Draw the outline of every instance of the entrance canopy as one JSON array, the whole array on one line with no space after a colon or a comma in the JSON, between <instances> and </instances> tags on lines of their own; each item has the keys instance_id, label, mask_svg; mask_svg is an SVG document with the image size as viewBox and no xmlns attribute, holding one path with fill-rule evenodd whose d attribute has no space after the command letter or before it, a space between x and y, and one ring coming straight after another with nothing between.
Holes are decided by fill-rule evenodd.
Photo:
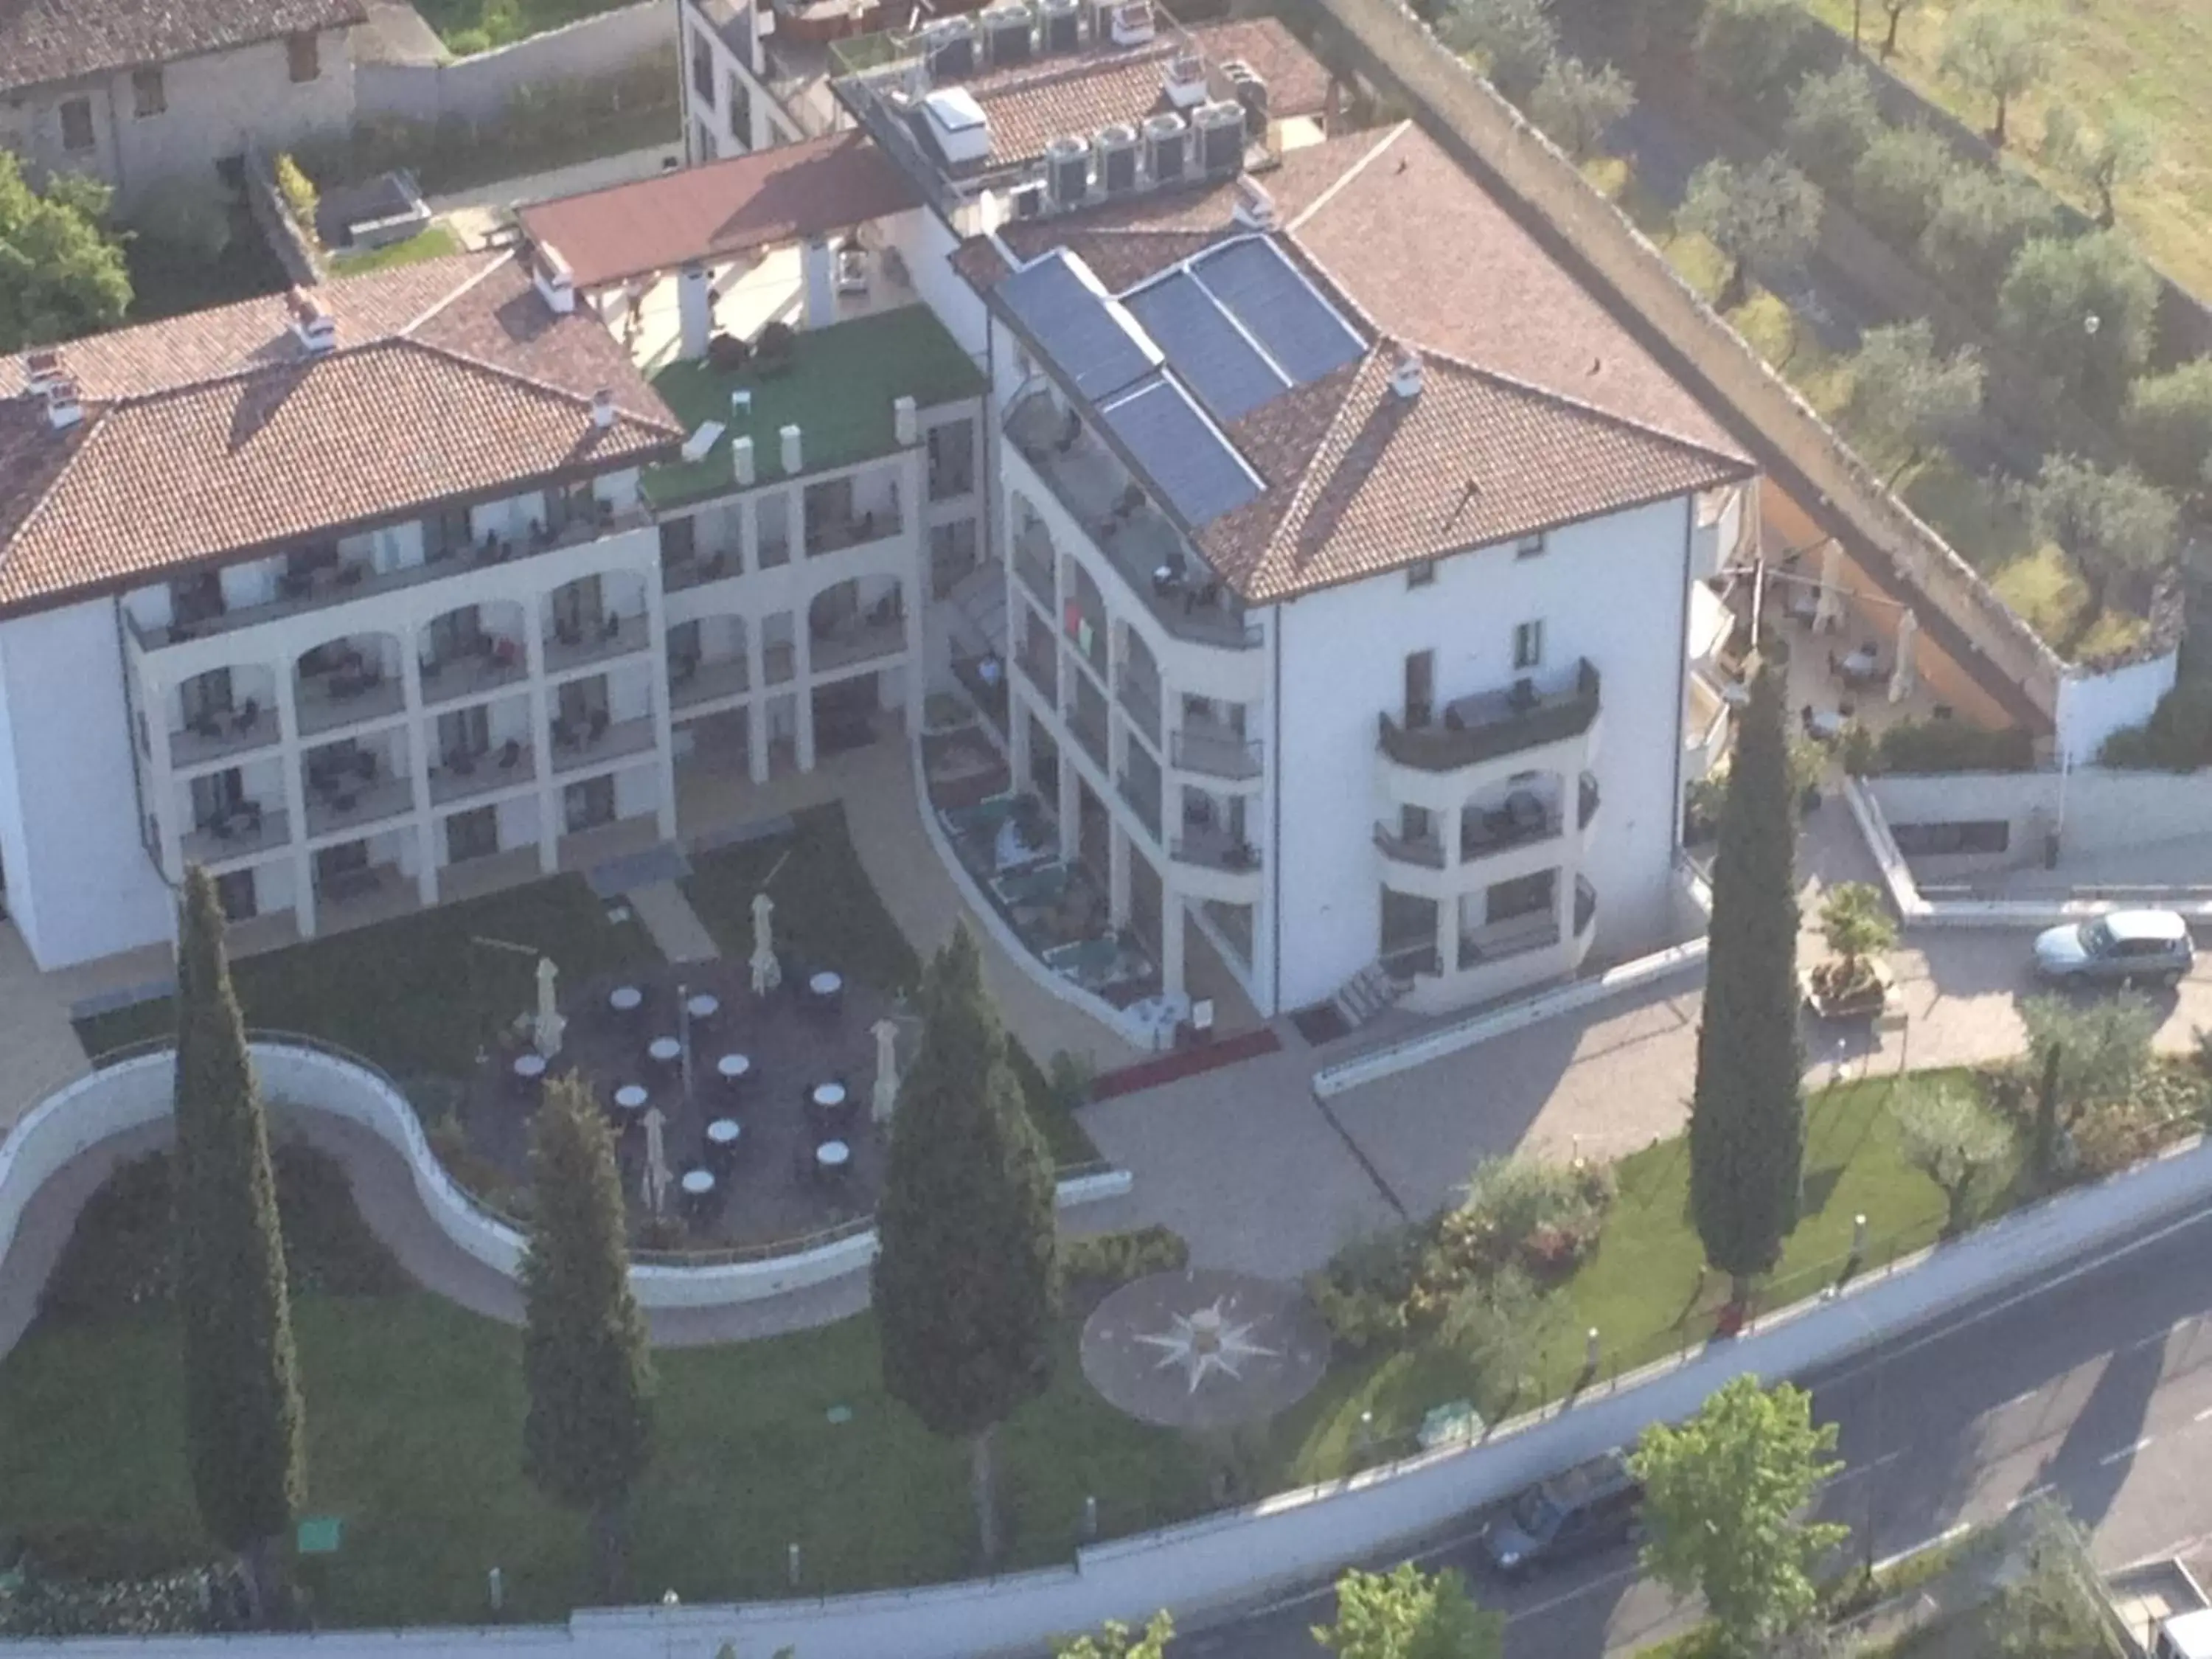
<instances>
[{"instance_id":1,"label":"entrance canopy","mask_svg":"<svg viewBox=\"0 0 2212 1659\"><path fill-rule=\"evenodd\" d=\"M899 168L861 133L852 131L771 149L525 208L520 216L530 241L558 252L579 291L602 288L700 263L721 263L750 252L837 233L921 204L922 197Z\"/></svg>"}]
</instances>

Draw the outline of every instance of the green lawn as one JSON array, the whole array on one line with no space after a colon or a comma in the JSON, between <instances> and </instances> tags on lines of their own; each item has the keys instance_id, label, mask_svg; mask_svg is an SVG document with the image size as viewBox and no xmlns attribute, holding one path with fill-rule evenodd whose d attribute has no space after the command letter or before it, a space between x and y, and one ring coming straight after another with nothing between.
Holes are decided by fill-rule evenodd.
<instances>
[{"instance_id":1,"label":"green lawn","mask_svg":"<svg viewBox=\"0 0 2212 1659\"><path fill-rule=\"evenodd\" d=\"M629 0L417 0L416 9L451 49L462 53L507 44L619 7Z\"/></svg>"},{"instance_id":2,"label":"green lawn","mask_svg":"<svg viewBox=\"0 0 2212 1659\"><path fill-rule=\"evenodd\" d=\"M580 877L563 876L464 903L448 904L369 927L318 939L233 963L233 977L249 1025L316 1036L359 1053L398 1076L465 1074L479 1044L504 1023L535 1006L534 957L549 953L570 986L658 956L637 923L613 924ZM77 1030L89 1054L172 1032L173 1015L165 999L81 1020ZM492 939L527 947L528 954L472 945L471 939Z\"/></svg>"},{"instance_id":3,"label":"green lawn","mask_svg":"<svg viewBox=\"0 0 2212 1659\"><path fill-rule=\"evenodd\" d=\"M461 241L446 224L434 222L414 236L374 249L357 252L341 251L331 255L328 262L333 276L356 276L462 252Z\"/></svg>"},{"instance_id":4,"label":"green lawn","mask_svg":"<svg viewBox=\"0 0 2212 1659\"><path fill-rule=\"evenodd\" d=\"M1620 1190L1597 1249L1553 1297L1563 1300L1540 1380L1547 1399L1572 1387L1583 1363L1583 1332L1600 1329L1607 1373L1649 1363L1708 1335L1728 1288L1724 1280L1707 1282L1687 1206L1686 1141L1679 1136L1625 1158L1616 1167ZM1926 1176L1904 1162L1888 1108L1895 1089L1973 1085L1966 1073L1930 1073L1896 1084L1888 1079L1854 1083L1814 1095L1809 1102L1804 1214L1760 1303L1772 1308L1815 1294L1835 1279L1850 1252L1854 1215L1869 1218L1869 1267L1934 1242L1946 1218L1943 1195ZM1431 1348L1392 1354L1362 1365L1340 1364L1289 1418L1279 1449L1285 1480L1328 1479L1356 1458L1362 1411L1371 1411L1377 1439L1410 1434L1430 1407L1475 1394L1474 1378L1457 1358ZM1979 1214L1995 1213L2013 1201L2008 1176L1989 1183Z\"/></svg>"},{"instance_id":5,"label":"green lawn","mask_svg":"<svg viewBox=\"0 0 2212 1659\"><path fill-rule=\"evenodd\" d=\"M957 1577L972 1569L964 1449L934 1439L882 1392L873 1322L865 1316L820 1331L732 1346L660 1352L656 1458L636 1500L635 1547L641 1596L672 1588L688 1601L768 1596L783 1593L787 1544L802 1546L807 1590L827 1593ZM309 1430L309 1512L345 1520L344 1550L333 1562L308 1562L323 1617L341 1625L470 1622L484 1612L484 1571L501 1566L514 1617L551 1619L587 1598L581 1524L542 1501L520 1472L523 1395L517 1334L421 1292L380 1298L300 1297L295 1308ZM23 1534L50 1559L93 1570L150 1569L208 1553L193 1514L179 1442L175 1322L165 1313L34 1332L0 1365L0 1539ZM1001 1440L1012 1560L1024 1566L1065 1559L1076 1540L1085 1494L1097 1495L1102 1532L1115 1535L1194 1513L1200 1494L1190 1457L1177 1436L1139 1425L1099 1401L1079 1376L1069 1333L1049 1392L1015 1417ZM826 1413L848 1407L851 1420L833 1425Z\"/></svg>"},{"instance_id":6,"label":"green lawn","mask_svg":"<svg viewBox=\"0 0 2212 1659\"><path fill-rule=\"evenodd\" d=\"M750 416L732 428L699 461L651 468L643 475L642 489L653 506L667 507L733 490L729 441L750 434L762 477L779 476L781 428L800 426L806 471L850 465L896 450L892 400L907 394L922 409L981 394L983 376L927 307L916 304L797 334L789 366L770 372L718 370L704 360L674 362L653 377L653 386L688 430L710 420L732 423L731 392L750 391Z\"/></svg>"},{"instance_id":7,"label":"green lawn","mask_svg":"<svg viewBox=\"0 0 2212 1659\"><path fill-rule=\"evenodd\" d=\"M2037 165L2033 154L2050 103L2059 100L2091 117L2114 101L2134 107L2159 130L2158 157L2149 174L2118 191L2119 222L2166 272L2200 296L2212 296L2212 9L2198 0L2021 0L2050 52L2053 68L2044 84L2015 103L2008 118L2013 157L2086 210L2091 204L2075 187ZM1947 27L1964 0L1919 0L1905 14L1892 70L1978 131L1987 130L1992 112L1989 104L1936 72ZM1814 15L1848 37L1854 0L1811 0ZM1866 27L1876 31L1883 21L1879 7L1867 4Z\"/></svg>"},{"instance_id":8,"label":"green lawn","mask_svg":"<svg viewBox=\"0 0 2212 1659\"><path fill-rule=\"evenodd\" d=\"M921 964L919 956L883 904L850 842L842 805L828 805L796 815L794 834L744 843L695 857L686 894L726 956L744 960L751 952L751 900L764 885L776 902L774 927L780 945L804 964L829 966L883 991L903 996L917 983ZM1030 1108L1056 1164L1064 1166L1094 1160L1097 1150L1073 1115L1054 1103L1036 1062L1017 1043L1012 1044L1013 1063Z\"/></svg>"}]
</instances>

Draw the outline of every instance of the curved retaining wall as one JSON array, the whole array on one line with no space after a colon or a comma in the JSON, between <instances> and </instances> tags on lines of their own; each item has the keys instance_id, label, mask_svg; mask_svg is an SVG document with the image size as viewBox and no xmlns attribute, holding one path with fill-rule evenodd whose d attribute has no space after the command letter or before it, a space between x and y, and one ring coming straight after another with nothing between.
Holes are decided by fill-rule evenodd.
<instances>
[{"instance_id":1,"label":"curved retaining wall","mask_svg":"<svg viewBox=\"0 0 2212 1659\"><path fill-rule=\"evenodd\" d=\"M275 1106L319 1111L357 1123L404 1158L425 1212L458 1248L507 1278L518 1273L525 1240L511 1224L489 1212L453 1181L432 1152L413 1107L391 1081L362 1063L301 1042L254 1041L251 1048L264 1095ZM30 1197L55 1173L102 1139L167 1118L171 1109L173 1054L166 1048L101 1068L46 1098L0 1144L0 1264L3 1264ZM871 1229L809 1249L767 1260L692 1267L641 1263L629 1271L639 1304L648 1309L713 1307L763 1299L858 1272L873 1259L876 1236ZM1057 1195L1061 1206L1127 1193L1131 1183L1127 1171L1109 1170L1061 1182Z\"/></svg>"}]
</instances>

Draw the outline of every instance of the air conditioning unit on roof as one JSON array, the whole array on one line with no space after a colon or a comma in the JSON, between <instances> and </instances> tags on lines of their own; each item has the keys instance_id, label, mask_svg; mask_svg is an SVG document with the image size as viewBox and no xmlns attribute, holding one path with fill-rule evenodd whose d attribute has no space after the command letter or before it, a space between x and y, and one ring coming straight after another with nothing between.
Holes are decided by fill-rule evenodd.
<instances>
[{"instance_id":1,"label":"air conditioning unit on roof","mask_svg":"<svg viewBox=\"0 0 2212 1659\"><path fill-rule=\"evenodd\" d=\"M1123 0L1123 3L1115 6L1110 15L1109 34L1114 44L1125 46L1146 43L1155 38L1156 22L1151 0Z\"/></svg>"},{"instance_id":2,"label":"air conditioning unit on roof","mask_svg":"<svg viewBox=\"0 0 2212 1659\"><path fill-rule=\"evenodd\" d=\"M1165 71L1164 89L1169 102L1178 110L1190 109L1206 101L1209 94L1208 79L1205 60L1196 53L1179 53L1170 59Z\"/></svg>"}]
</instances>

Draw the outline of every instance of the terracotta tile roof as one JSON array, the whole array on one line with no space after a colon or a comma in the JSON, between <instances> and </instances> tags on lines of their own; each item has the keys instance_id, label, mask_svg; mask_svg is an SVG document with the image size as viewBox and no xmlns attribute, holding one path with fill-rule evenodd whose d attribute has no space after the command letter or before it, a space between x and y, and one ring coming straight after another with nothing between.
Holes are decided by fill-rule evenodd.
<instances>
[{"instance_id":1,"label":"terracotta tile roof","mask_svg":"<svg viewBox=\"0 0 2212 1659\"><path fill-rule=\"evenodd\" d=\"M895 162L861 133L848 132L752 153L525 208L520 218L531 240L559 251L579 289L594 288L708 258L725 259L749 250L839 231L921 204L922 195Z\"/></svg>"},{"instance_id":2,"label":"terracotta tile roof","mask_svg":"<svg viewBox=\"0 0 2212 1659\"><path fill-rule=\"evenodd\" d=\"M53 431L39 398L22 391L21 363L8 363L0 398L0 610L21 610L141 582L169 569L575 469L603 470L665 453L682 431L594 317L550 313L510 254L478 254L430 262L326 286L316 293L337 325L337 349L314 356L293 338L284 301L259 300L65 345L64 368L79 380L86 415L79 426ZM618 412L604 429L591 420L592 392L612 388Z\"/></svg>"},{"instance_id":3,"label":"terracotta tile roof","mask_svg":"<svg viewBox=\"0 0 2212 1659\"><path fill-rule=\"evenodd\" d=\"M1716 418L1638 343L1624 323L1558 261L1511 213L1422 132L1407 123L1370 137L1369 152L1315 208L1285 220L1293 240L1383 329L1405 339L1734 455L1739 450Z\"/></svg>"},{"instance_id":4,"label":"terracotta tile roof","mask_svg":"<svg viewBox=\"0 0 2212 1659\"><path fill-rule=\"evenodd\" d=\"M290 34L359 25L368 19L364 0L0 0L0 92L137 66L152 65Z\"/></svg>"},{"instance_id":5,"label":"terracotta tile roof","mask_svg":"<svg viewBox=\"0 0 2212 1659\"><path fill-rule=\"evenodd\" d=\"M1168 30L1146 45L1044 59L971 77L963 83L982 106L991 126L990 167L1000 167L1040 158L1051 138L1068 134L1089 135L1114 122L1133 123L1171 107L1164 96L1164 75L1169 58L1194 48L1207 60L1217 98L1234 96L1220 66L1231 60L1244 60L1267 83L1270 112L1277 118L1319 114L1327 104L1330 77L1325 67L1275 19L1260 19L1200 27L1182 36Z\"/></svg>"},{"instance_id":6,"label":"terracotta tile roof","mask_svg":"<svg viewBox=\"0 0 2212 1659\"><path fill-rule=\"evenodd\" d=\"M1392 389L1392 374L1406 349L1388 339L1377 342L1359 362L1267 404L1230 428L1230 435L1269 485L1261 498L1201 527L1195 539L1209 562L1249 603L1268 603L1407 564L1747 477L1751 465L1436 354L1425 354L1419 392L1406 398Z\"/></svg>"}]
</instances>

